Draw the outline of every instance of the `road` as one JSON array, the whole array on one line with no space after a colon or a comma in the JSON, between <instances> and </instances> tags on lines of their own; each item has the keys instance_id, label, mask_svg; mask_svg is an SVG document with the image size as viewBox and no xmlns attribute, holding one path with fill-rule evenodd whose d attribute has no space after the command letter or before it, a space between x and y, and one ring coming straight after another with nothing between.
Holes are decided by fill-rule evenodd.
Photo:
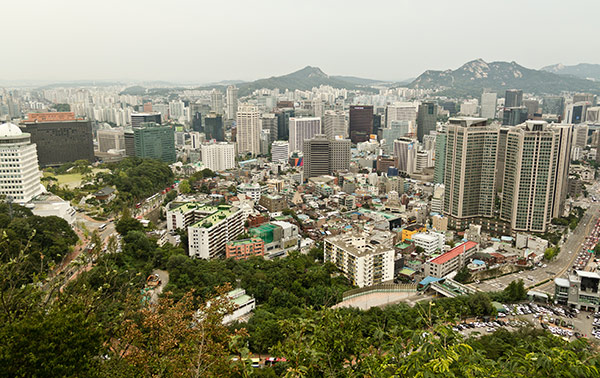
<instances>
[{"instance_id":1,"label":"road","mask_svg":"<svg viewBox=\"0 0 600 378\"><path fill-rule=\"evenodd\" d=\"M518 272L490 280L484 281L474 287L484 291L498 291L502 290L506 287L514 280L523 279L526 287L530 287L549 279L548 283L539 286L534 290L545 292L550 294L554 294L554 278L566 275L583 246L586 237L591 233L596 221L600 216L600 204L594 203L589 208L579 222L577 228L569 235L567 239L561 247L561 251L555 259L547 264L546 268L537 267L535 270L523 271Z\"/></svg>"}]
</instances>

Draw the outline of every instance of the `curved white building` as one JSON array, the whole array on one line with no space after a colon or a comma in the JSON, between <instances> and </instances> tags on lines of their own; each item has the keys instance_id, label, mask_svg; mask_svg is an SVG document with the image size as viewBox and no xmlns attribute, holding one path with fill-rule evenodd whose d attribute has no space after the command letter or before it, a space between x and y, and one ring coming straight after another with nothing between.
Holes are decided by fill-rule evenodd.
<instances>
[{"instance_id":1,"label":"curved white building","mask_svg":"<svg viewBox=\"0 0 600 378\"><path fill-rule=\"evenodd\" d=\"M41 184L36 145L31 143L30 137L30 133L25 133L17 126L11 123L0 124L0 196L9 199L16 203L24 203L29 201L34 197L44 192L43 186Z\"/></svg>"}]
</instances>

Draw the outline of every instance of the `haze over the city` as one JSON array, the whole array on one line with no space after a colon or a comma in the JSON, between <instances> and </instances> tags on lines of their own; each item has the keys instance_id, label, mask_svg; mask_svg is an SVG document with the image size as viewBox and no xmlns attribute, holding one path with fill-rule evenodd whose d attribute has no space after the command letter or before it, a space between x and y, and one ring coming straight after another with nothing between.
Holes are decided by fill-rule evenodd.
<instances>
[{"instance_id":1,"label":"haze over the city","mask_svg":"<svg viewBox=\"0 0 600 378\"><path fill-rule=\"evenodd\" d=\"M161 80L183 83L205 83L223 80L250 80L289 73L308 65L321 67L328 74L347 75L397 81L415 77L427 69L453 69L472 59L515 61L522 65L536 69L549 64L600 63L600 51L589 44L597 30L595 19L600 10L598 1L519 1L485 2L470 0L421 2L403 1L306 1L298 2L269 0L256 2L240 1L206 2L177 0L169 2L149 1L119 1L85 2L72 0L54 1L8 1L3 8L3 58L0 64L0 82L49 82L83 80L106 80L139 81ZM578 9L576 15L564 17Z\"/></svg>"}]
</instances>

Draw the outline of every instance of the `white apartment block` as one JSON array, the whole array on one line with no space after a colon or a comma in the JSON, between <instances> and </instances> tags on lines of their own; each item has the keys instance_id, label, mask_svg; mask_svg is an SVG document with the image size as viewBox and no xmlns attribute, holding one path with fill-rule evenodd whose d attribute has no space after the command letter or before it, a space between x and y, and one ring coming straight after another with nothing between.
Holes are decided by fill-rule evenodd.
<instances>
[{"instance_id":1,"label":"white apartment block","mask_svg":"<svg viewBox=\"0 0 600 378\"><path fill-rule=\"evenodd\" d=\"M353 285L360 287L370 286L392 281L394 276L394 249L392 244L393 236L389 231L370 233L366 231L361 233L354 231L346 233L331 237L326 238L324 242L324 261L331 262L337 266Z\"/></svg>"},{"instance_id":2,"label":"white apartment block","mask_svg":"<svg viewBox=\"0 0 600 378\"><path fill-rule=\"evenodd\" d=\"M289 120L289 152L299 151L303 151L303 142L306 140L313 139L316 134L321 134L321 119L317 117L307 117L301 118L291 117Z\"/></svg>"},{"instance_id":3,"label":"white apartment block","mask_svg":"<svg viewBox=\"0 0 600 378\"><path fill-rule=\"evenodd\" d=\"M244 231L244 226L245 218L243 212L239 209L235 207L224 205L216 206L209 206L205 205L194 210L194 218L195 222L188 227L188 244L190 257L209 259L225 257L225 246L228 241L233 240Z\"/></svg>"},{"instance_id":4,"label":"white apartment block","mask_svg":"<svg viewBox=\"0 0 600 378\"><path fill-rule=\"evenodd\" d=\"M262 194L265 189L266 191L266 187L261 187L259 183L251 184L243 183L237 186L237 190L238 194L244 194L249 197L257 203L259 201Z\"/></svg>"},{"instance_id":5,"label":"white apartment block","mask_svg":"<svg viewBox=\"0 0 600 378\"><path fill-rule=\"evenodd\" d=\"M220 143L206 144L201 145L202 162L205 167L215 171L222 171L235 168L235 146L233 143L219 142Z\"/></svg>"}]
</instances>

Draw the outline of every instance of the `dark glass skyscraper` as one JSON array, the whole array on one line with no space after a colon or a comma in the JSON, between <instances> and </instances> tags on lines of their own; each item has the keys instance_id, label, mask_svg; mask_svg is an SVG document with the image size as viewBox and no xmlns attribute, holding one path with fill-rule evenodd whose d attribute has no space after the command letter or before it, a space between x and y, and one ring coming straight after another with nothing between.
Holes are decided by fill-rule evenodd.
<instances>
[{"instance_id":1,"label":"dark glass skyscraper","mask_svg":"<svg viewBox=\"0 0 600 378\"><path fill-rule=\"evenodd\" d=\"M204 130L207 140L215 139L217 141L225 141L224 132L224 128L223 124L222 115L211 112L206 116L205 121L205 125Z\"/></svg>"},{"instance_id":2,"label":"dark glass skyscraper","mask_svg":"<svg viewBox=\"0 0 600 378\"><path fill-rule=\"evenodd\" d=\"M505 107L509 108L512 107L518 107L522 106L523 93L522 90L519 90L513 89L511 90L507 90L505 93Z\"/></svg>"},{"instance_id":3,"label":"dark glass skyscraper","mask_svg":"<svg viewBox=\"0 0 600 378\"><path fill-rule=\"evenodd\" d=\"M430 134L430 132L436 130L436 124L437 120L438 108L437 104L433 102L424 102L419 105L417 119L417 137L420 142L423 142L423 137Z\"/></svg>"},{"instance_id":4,"label":"dark glass skyscraper","mask_svg":"<svg viewBox=\"0 0 600 378\"><path fill-rule=\"evenodd\" d=\"M161 124L162 122L161 114L159 113L133 113L131 116L131 120L132 128L136 128L140 126L141 123L153 122L157 124Z\"/></svg>"},{"instance_id":5,"label":"dark glass skyscraper","mask_svg":"<svg viewBox=\"0 0 600 378\"><path fill-rule=\"evenodd\" d=\"M352 143L360 143L368 140L373 130L373 105L351 105L349 113L349 130Z\"/></svg>"}]
</instances>

